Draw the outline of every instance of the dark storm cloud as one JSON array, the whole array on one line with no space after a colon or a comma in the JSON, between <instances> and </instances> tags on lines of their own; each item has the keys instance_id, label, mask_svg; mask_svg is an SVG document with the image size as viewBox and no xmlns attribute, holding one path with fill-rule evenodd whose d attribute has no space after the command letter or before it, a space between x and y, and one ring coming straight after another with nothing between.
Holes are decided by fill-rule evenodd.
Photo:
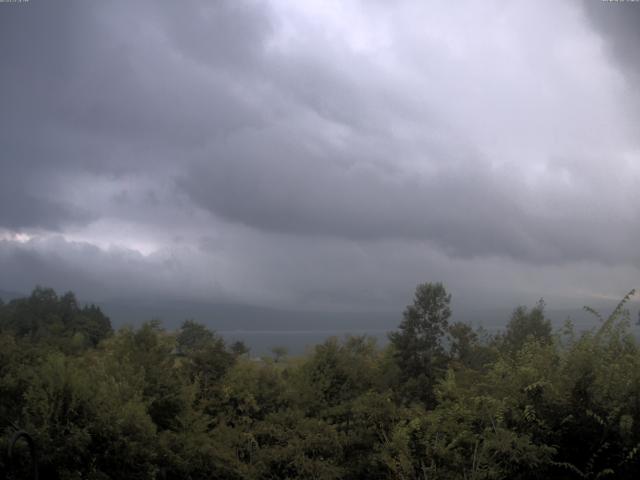
<instances>
[{"instance_id":1,"label":"dark storm cloud","mask_svg":"<svg viewBox=\"0 0 640 480\"><path fill-rule=\"evenodd\" d=\"M78 271L77 266L68 262L64 262L62 256L65 252L60 252L60 248L56 249L40 249L33 246L5 240L0 240L0 263L3 267L0 271L0 282L4 285L11 285L19 292L29 292L36 284L52 286L61 290L81 290L95 294L96 292L103 291L105 286L95 277L85 275ZM85 246L84 251L76 251L76 258L82 258L94 257L100 254L99 249Z\"/></svg>"},{"instance_id":2,"label":"dark storm cloud","mask_svg":"<svg viewBox=\"0 0 640 480\"><path fill-rule=\"evenodd\" d=\"M69 242L58 236L52 236L46 239L39 239L22 242L0 240L0 285L13 285L14 291L29 292L36 284L50 286L60 291L75 291L83 298L98 301L106 298L124 296L137 297L147 297L155 295L169 296L174 288L169 280L175 273L165 261L146 258L138 252L122 248L104 250L85 242ZM128 285L124 290L121 285ZM153 282L149 278L156 278Z\"/></svg>"},{"instance_id":3,"label":"dark storm cloud","mask_svg":"<svg viewBox=\"0 0 640 480\"><path fill-rule=\"evenodd\" d=\"M0 227L18 231L28 228L36 227L59 232L63 227L73 224L84 224L96 217L76 207L62 204L50 199L40 198L16 191L10 187L0 190Z\"/></svg>"},{"instance_id":4,"label":"dark storm cloud","mask_svg":"<svg viewBox=\"0 0 640 480\"><path fill-rule=\"evenodd\" d=\"M335 161L339 154L316 157L291 145L280 145L268 140L262 149L254 144L255 152L237 151L232 155L222 153L213 166L196 168L181 184L197 202L226 219L268 231L305 236L329 236L367 242L388 239L428 241L452 257L503 256L526 262L562 263L583 260L610 262L640 261L632 245L625 240L620 242L594 229L597 223L611 230L621 229L637 239L638 229L626 219L615 218L614 212L604 221L591 217L596 207L590 211L583 195L565 198L559 215L536 216L528 206L544 194L527 188L519 177L510 177L504 172L493 173L487 163L469 163L463 166L441 166L436 175L409 175L377 169L374 165ZM614 240L618 248L611 249Z\"/></svg>"},{"instance_id":5,"label":"dark storm cloud","mask_svg":"<svg viewBox=\"0 0 640 480\"><path fill-rule=\"evenodd\" d=\"M584 9L590 21L603 36L612 57L616 59L622 67L624 71L632 75L633 81L637 82L640 77L640 53L637 48L640 43L640 6L639 2L596 1L583 0Z\"/></svg>"},{"instance_id":6,"label":"dark storm cloud","mask_svg":"<svg viewBox=\"0 0 640 480\"><path fill-rule=\"evenodd\" d=\"M319 157L298 148L293 144L281 144L268 138L263 145L254 144L249 153L244 148L231 154L223 152L212 168L196 168L182 184L202 205L225 218L269 231L305 235L334 236L366 241L386 238L429 239L455 256L471 256L501 252L515 256L525 254L515 224L505 224L505 219L517 219L518 207L510 202L498 180L490 177L485 168L447 168L430 178L411 177L401 173L393 174L369 164L347 159L336 161L340 153L328 151Z\"/></svg>"},{"instance_id":7,"label":"dark storm cloud","mask_svg":"<svg viewBox=\"0 0 640 480\"><path fill-rule=\"evenodd\" d=\"M83 209L64 202L65 177L87 172L100 176L145 171L152 165L188 163L193 150L217 136L265 121L244 96L241 82L231 82L228 71L257 55L269 26L268 19L258 11L235 2L195 3L189 8L145 2L135 4L102 4L74 1L58 3L34 1L28 5L2 9L0 16L0 39L3 49L0 71L0 92L3 110L0 137L2 148L0 227L58 229L69 222L85 223L96 217L89 213L91 202L83 202ZM198 48L216 59L216 72L202 72L198 62L185 62L186 54L198 56Z\"/></svg>"},{"instance_id":8,"label":"dark storm cloud","mask_svg":"<svg viewBox=\"0 0 640 480\"><path fill-rule=\"evenodd\" d=\"M24 285L67 279L64 288L90 284L93 292L190 292L269 301L348 304L395 298L410 285L431 275L468 288L490 271L510 288L540 265L568 280L579 279L577 263L639 266L640 217L633 205L639 201L632 117L623 115L624 104L608 57L598 52L579 3L466 4L464 8L409 2L373 5L368 2L203 1L181 2L31 2L0 6L0 96L2 112L0 119L0 270L16 273ZM637 72L636 31L631 28L638 9L616 18L598 1L584 8L606 42L618 69ZM530 275L542 286L543 273Z\"/></svg>"},{"instance_id":9,"label":"dark storm cloud","mask_svg":"<svg viewBox=\"0 0 640 480\"><path fill-rule=\"evenodd\" d=\"M176 2L167 2L159 9L157 17L166 34L172 41L174 47L183 55L196 61L228 73L247 69L252 70L264 61L263 54L265 41L272 33L272 25L268 10L264 4L256 2L230 1L211 2L204 0L197 0L187 5Z\"/></svg>"},{"instance_id":10,"label":"dark storm cloud","mask_svg":"<svg viewBox=\"0 0 640 480\"><path fill-rule=\"evenodd\" d=\"M317 121L300 114L300 121L277 129L262 129L259 134L250 133L210 148L208 160L198 163L179 183L199 205L226 219L268 231L300 235L332 236L364 241L388 238L427 240L453 257L504 256L527 262L570 262L584 259L607 262L639 261L630 242L615 250L595 232L607 211L584 213L583 207L597 184L588 177L586 189L572 197L559 188L543 192L556 198L561 207L552 215L538 215L529 206L539 193L527 184L527 169L492 168L490 159L468 144L463 133L453 131L446 116L423 101L406 102L407 97L388 93L389 79L356 57L352 70L346 65L352 60L328 49L329 53L315 56L312 50L302 59L290 54L272 57L267 75L273 86L286 94L296 108L318 116ZM419 124L421 140L408 148L406 139L393 136L394 121ZM427 174L399 169L395 164L415 156L434 171ZM604 223L638 239L638 230L626 220ZM568 173L580 178L582 167L571 166ZM332 142L332 128L345 138Z\"/></svg>"}]
</instances>

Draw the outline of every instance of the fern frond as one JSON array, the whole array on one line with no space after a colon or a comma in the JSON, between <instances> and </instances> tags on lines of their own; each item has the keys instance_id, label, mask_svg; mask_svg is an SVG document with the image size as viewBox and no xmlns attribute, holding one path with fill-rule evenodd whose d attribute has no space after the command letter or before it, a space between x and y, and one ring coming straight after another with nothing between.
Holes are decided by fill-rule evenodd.
<instances>
[{"instance_id":1,"label":"fern frond","mask_svg":"<svg viewBox=\"0 0 640 480\"><path fill-rule=\"evenodd\" d=\"M637 290L633 289L624 296L596 333L596 336L600 336L602 333L610 328L618 317L622 314L625 305L636 292ZM588 310L588 306L584 308L588 311L592 311L594 309ZM602 319L601 315L596 315L601 319Z\"/></svg>"},{"instance_id":2,"label":"fern frond","mask_svg":"<svg viewBox=\"0 0 640 480\"><path fill-rule=\"evenodd\" d=\"M605 468L596 475L595 478L596 480L602 478L606 476L615 474L614 470L610 468Z\"/></svg>"},{"instance_id":3,"label":"fern frond","mask_svg":"<svg viewBox=\"0 0 640 480\"><path fill-rule=\"evenodd\" d=\"M597 317L597 318L602 324L604 321L604 319L602 315L597 311L591 307L587 306L583 306L583 309L589 313Z\"/></svg>"},{"instance_id":4,"label":"fern frond","mask_svg":"<svg viewBox=\"0 0 640 480\"><path fill-rule=\"evenodd\" d=\"M568 462L562 462L550 461L551 465L560 468L573 472L581 478L587 478L587 475L584 473L574 465Z\"/></svg>"}]
</instances>

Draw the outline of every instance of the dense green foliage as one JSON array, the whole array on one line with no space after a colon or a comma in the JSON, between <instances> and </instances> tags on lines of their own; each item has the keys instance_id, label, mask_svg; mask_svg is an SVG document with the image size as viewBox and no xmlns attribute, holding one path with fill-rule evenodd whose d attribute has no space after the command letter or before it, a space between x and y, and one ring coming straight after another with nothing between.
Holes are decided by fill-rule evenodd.
<instances>
[{"instance_id":1,"label":"dense green foliage","mask_svg":"<svg viewBox=\"0 0 640 480\"><path fill-rule=\"evenodd\" d=\"M0 478L28 478L28 453L21 443L10 465L6 452L9 438L17 428L30 432L39 447L41 478L64 479L556 479L637 478L640 470L640 346L631 333L625 301L595 330L578 334L570 324L554 333L540 303L532 309L517 308L504 333L492 336L460 323L450 324L450 297L441 284L424 284L417 287L414 303L406 308L399 330L390 334L390 346L380 349L370 337L330 338L303 358L288 357L284 349L274 348L274 359L252 360L241 343L228 346L219 336L196 322L186 321L178 332L166 332L157 321L113 332L108 320L97 307L80 307L72 293L59 297L51 290L37 288L30 297L0 305Z\"/></svg>"}]
</instances>

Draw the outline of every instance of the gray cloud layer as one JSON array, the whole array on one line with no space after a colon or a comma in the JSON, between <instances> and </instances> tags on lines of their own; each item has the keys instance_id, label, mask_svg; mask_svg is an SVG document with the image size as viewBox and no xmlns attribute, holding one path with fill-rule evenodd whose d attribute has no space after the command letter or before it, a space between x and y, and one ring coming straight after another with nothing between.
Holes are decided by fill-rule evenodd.
<instances>
[{"instance_id":1,"label":"gray cloud layer","mask_svg":"<svg viewBox=\"0 0 640 480\"><path fill-rule=\"evenodd\" d=\"M32 2L0 8L0 40L5 47L0 68L1 121L0 234L0 288L13 289L38 282L86 290L88 295L162 294L331 308L401 303L416 281L443 279L474 301L488 293L508 302L548 294L574 299L629 289L640 268L640 189L640 151L637 116L639 57L636 52L638 5L600 2L493 2L431 5L408 1L394 3L253 1L189 2ZM585 279L585 271L601 276L601 280Z\"/></svg>"}]
</instances>

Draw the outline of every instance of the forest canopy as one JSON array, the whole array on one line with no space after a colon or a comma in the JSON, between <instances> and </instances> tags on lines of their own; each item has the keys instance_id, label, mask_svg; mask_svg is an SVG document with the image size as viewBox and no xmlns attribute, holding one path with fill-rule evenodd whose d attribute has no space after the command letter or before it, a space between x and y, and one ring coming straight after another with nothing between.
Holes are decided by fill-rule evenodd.
<instances>
[{"instance_id":1,"label":"forest canopy","mask_svg":"<svg viewBox=\"0 0 640 480\"><path fill-rule=\"evenodd\" d=\"M516 307L504 331L494 334L451 320L451 296L440 282L417 285L413 302L405 308L397 330L389 333L389 344L381 348L370 336L331 337L302 357L289 356L284 348L274 347L272 358L252 358L241 341L231 345L205 325L187 319L177 331L166 331L157 320L113 331L109 318L96 306L82 306L72 292L60 296L50 289L37 287L30 296L0 304L0 478L29 478L32 461L26 442L16 441L9 459L8 450L16 431L25 431L34 441L41 478L52 479L525 479L637 478L640 471L640 346L633 333L627 303L631 293L594 329L578 333L569 321L562 328L553 330L542 301L532 308Z\"/></svg>"}]
</instances>

